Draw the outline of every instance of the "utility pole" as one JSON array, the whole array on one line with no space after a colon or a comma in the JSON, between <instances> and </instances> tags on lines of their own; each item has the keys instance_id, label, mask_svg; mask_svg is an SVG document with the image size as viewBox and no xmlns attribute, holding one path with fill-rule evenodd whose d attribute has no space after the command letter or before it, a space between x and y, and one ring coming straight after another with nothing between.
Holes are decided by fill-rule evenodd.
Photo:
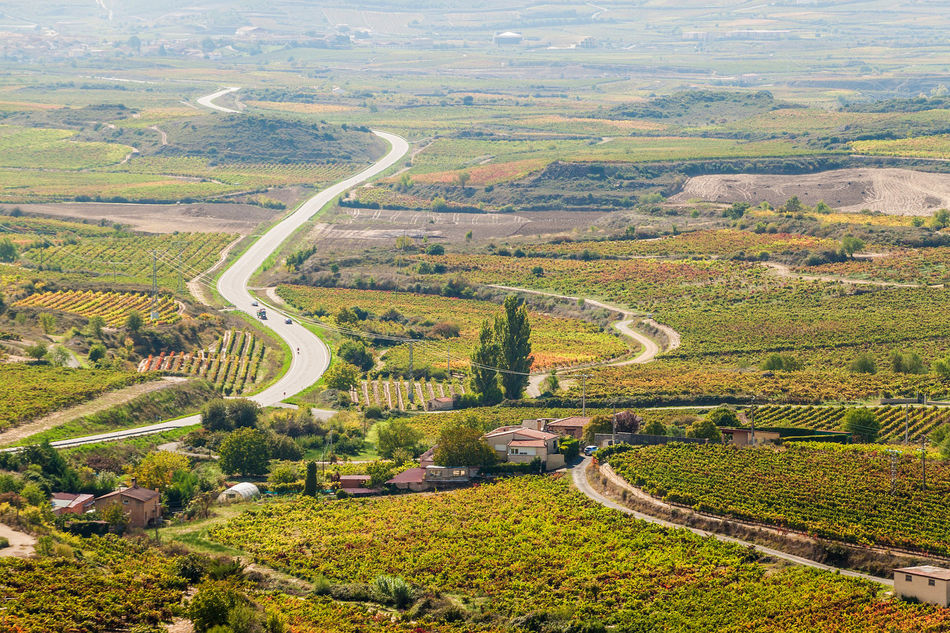
<instances>
[{"instance_id":1,"label":"utility pole","mask_svg":"<svg viewBox=\"0 0 950 633\"><path fill-rule=\"evenodd\" d=\"M408 399L410 403L414 403L414 372L413 349L413 341L409 340L409 378Z\"/></svg>"}]
</instances>

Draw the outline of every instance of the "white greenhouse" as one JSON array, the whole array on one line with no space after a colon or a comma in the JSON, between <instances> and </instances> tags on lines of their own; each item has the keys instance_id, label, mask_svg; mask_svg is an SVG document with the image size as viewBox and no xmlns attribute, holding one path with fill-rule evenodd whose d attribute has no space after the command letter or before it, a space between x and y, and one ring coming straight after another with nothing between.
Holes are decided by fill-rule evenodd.
<instances>
[{"instance_id":1,"label":"white greenhouse","mask_svg":"<svg viewBox=\"0 0 950 633\"><path fill-rule=\"evenodd\" d=\"M229 488L221 493L216 500L220 503L227 503L252 500L258 498L261 494L257 486L248 482L241 482Z\"/></svg>"}]
</instances>

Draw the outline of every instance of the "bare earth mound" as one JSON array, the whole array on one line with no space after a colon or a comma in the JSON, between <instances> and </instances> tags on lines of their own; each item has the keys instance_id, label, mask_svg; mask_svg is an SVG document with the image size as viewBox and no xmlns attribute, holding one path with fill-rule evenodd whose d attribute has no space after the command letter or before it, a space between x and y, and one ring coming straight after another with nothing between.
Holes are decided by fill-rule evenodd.
<instances>
[{"instance_id":1,"label":"bare earth mound","mask_svg":"<svg viewBox=\"0 0 950 633\"><path fill-rule=\"evenodd\" d=\"M767 175L761 174L708 175L691 178L684 187L683 191L672 198L673 202L685 202L691 199L728 203L745 201L755 204L765 200L774 206L780 206L792 196L798 196L803 203L811 206L822 200L831 207L844 212L856 212L867 209L893 215L932 215L936 209L950 207L950 174L921 172L894 168L878 169L868 168L838 170L802 175Z\"/></svg>"}]
</instances>

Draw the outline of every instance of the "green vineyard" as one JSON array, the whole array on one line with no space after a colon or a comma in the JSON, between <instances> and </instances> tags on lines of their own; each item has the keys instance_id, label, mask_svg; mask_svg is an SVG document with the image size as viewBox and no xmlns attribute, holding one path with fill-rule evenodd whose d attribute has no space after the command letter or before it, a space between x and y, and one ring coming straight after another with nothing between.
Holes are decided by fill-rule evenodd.
<instances>
[{"instance_id":1,"label":"green vineyard","mask_svg":"<svg viewBox=\"0 0 950 633\"><path fill-rule=\"evenodd\" d=\"M15 303L15 306L62 311L88 317L98 316L103 318L108 326L115 327L122 325L133 311L140 313L147 321L151 321L150 316L153 311L153 300L151 296L139 293L82 291L69 290L33 294ZM177 322L181 317L180 307L178 303L166 295L159 295L155 301L154 308L159 315L154 323L165 324Z\"/></svg>"},{"instance_id":2,"label":"green vineyard","mask_svg":"<svg viewBox=\"0 0 950 633\"><path fill-rule=\"evenodd\" d=\"M251 332L229 330L224 336L209 349L201 349L190 353L178 352L164 353L144 359L138 365L139 373L158 371L201 377L214 384L217 389L226 395L239 395L253 387L260 371L266 348L261 340Z\"/></svg>"},{"instance_id":3,"label":"green vineyard","mask_svg":"<svg viewBox=\"0 0 950 633\"><path fill-rule=\"evenodd\" d=\"M930 433L934 428L942 424L950 423L950 408L933 406L878 406L869 408L876 416L881 428L879 439L883 441L903 440L905 436L905 425L908 439L912 441ZM766 427L797 427L824 430L841 430L846 407L808 406L803 407L787 406L763 406L755 410L755 421L757 426Z\"/></svg>"}]
</instances>

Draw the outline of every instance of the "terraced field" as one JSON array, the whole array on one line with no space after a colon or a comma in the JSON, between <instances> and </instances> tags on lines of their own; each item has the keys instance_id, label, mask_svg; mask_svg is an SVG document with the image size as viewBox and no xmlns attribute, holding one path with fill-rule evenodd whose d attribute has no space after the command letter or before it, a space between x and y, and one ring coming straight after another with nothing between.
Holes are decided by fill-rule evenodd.
<instances>
[{"instance_id":1,"label":"terraced field","mask_svg":"<svg viewBox=\"0 0 950 633\"><path fill-rule=\"evenodd\" d=\"M180 305L167 295L158 295L155 300L149 295L141 293L82 291L67 290L32 294L13 305L41 310L53 310L77 314L87 317L98 316L103 318L109 327L118 327L124 324L132 312L137 312L148 322L156 324L169 324L181 320ZM157 313L157 318L151 318Z\"/></svg>"},{"instance_id":2,"label":"terraced field","mask_svg":"<svg viewBox=\"0 0 950 633\"><path fill-rule=\"evenodd\" d=\"M950 408L934 406L912 406L908 407L893 405L887 406L868 407L875 415L881 427L879 438L883 442L902 441L906 437L913 442L926 435L938 426L950 423ZM798 427L822 430L841 430L846 407L808 407L766 406L757 408L755 415L756 425L764 427Z\"/></svg>"}]
</instances>

